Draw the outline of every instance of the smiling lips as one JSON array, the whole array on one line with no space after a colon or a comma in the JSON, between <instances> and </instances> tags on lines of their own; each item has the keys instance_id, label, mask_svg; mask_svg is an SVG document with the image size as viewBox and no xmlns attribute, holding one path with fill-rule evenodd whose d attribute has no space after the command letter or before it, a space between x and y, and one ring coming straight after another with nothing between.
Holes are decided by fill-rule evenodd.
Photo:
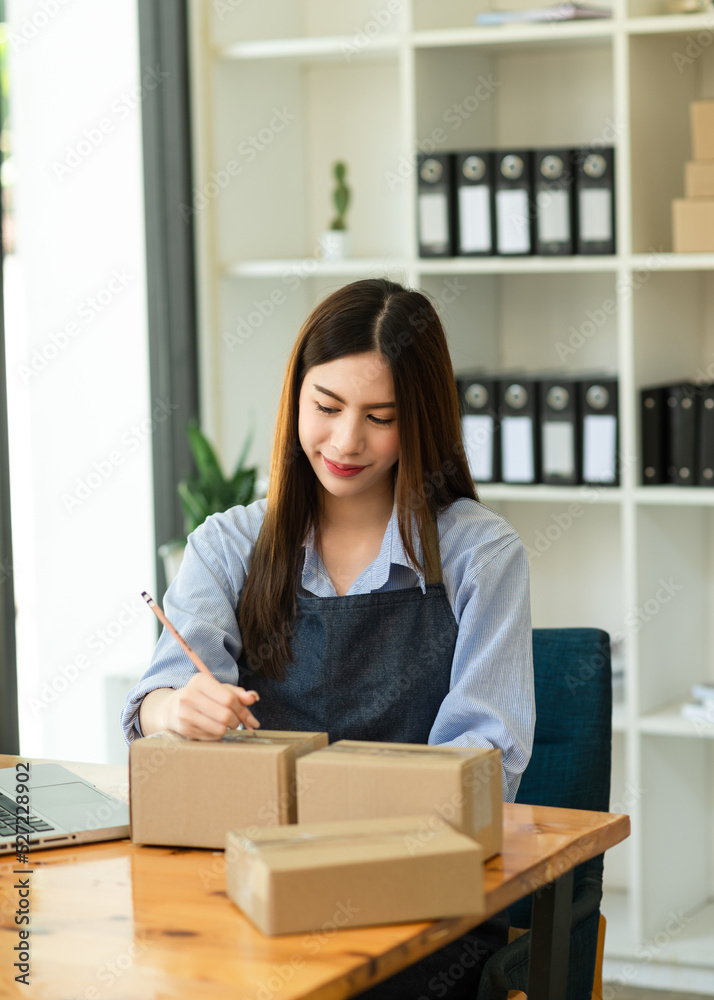
<instances>
[{"instance_id":1,"label":"smiling lips","mask_svg":"<svg viewBox=\"0 0 714 1000\"><path fill-rule=\"evenodd\" d=\"M365 466L354 466L344 465L330 461L323 455L323 461L326 467L331 473L344 477L351 477L355 476L365 468Z\"/></svg>"}]
</instances>

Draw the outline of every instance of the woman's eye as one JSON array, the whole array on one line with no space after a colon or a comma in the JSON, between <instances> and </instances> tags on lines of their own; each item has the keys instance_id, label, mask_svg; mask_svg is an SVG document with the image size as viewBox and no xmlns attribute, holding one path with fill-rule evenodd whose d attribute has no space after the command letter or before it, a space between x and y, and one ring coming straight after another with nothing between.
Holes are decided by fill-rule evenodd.
<instances>
[{"instance_id":1,"label":"woman's eye","mask_svg":"<svg viewBox=\"0 0 714 1000\"><path fill-rule=\"evenodd\" d=\"M337 412L338 411L334 408L325 407L318 403L316 403L317 410L323 413L330 414Z\"/></svg>"},{"instance_id":2,"label":"woman's eye","mask_svg":"<svg viewBox=\"0 0 714 1000\"><path fill-rule=\"evenodd\" d=\"M386 419L377 417L373 415L370 415L370 420L376 424L383 426L387 426L394 422L394 418L390 418Z\"/></svg>"}]
</instances>

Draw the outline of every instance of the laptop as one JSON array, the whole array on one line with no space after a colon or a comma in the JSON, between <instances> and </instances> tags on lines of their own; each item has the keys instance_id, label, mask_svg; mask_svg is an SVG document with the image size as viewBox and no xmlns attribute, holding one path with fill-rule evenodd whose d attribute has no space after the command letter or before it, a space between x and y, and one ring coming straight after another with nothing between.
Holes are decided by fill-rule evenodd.
<instances>
[{"instance_id":1,"label":"laptop","mask_svg":"<svg viewBox=\"0 0 714 1000\"><path fill-rule=\"evenodd\" d=\"M117 798L101 791L60 764L47 763L31 765L29 784L29 817L16 800L16 784L19 779L14 767L0 769L0 855L17 851L16 836L20 833L19 850L29 842L29 851L53 847L124 838L130 836L129 807Z\"/></svg>"}]
</instances>

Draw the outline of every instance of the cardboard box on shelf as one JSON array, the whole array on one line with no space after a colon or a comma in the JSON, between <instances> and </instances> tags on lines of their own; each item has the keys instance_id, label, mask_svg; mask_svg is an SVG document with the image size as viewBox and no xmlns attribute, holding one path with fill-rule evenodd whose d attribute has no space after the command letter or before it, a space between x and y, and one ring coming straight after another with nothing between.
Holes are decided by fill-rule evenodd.
<instances>
[{"instance_id":1,"label":"cardboard box on shelf","mask_svg":"<svg viewBox=\"0 0 714 1000\"><path fill-rule=\"evenodd\" d=\"M268 731L252 734L244 730L230 730L221 741L202 741L186 739L172 732L162 732L134 741L130 748L130 816L132 841L136 843L224 849L226 832L234 827L274 826L296 822L295 762L297 758L327 745L327 733Z\"/></svg>"},{"instance_id":2,"label":"cardboard box on shelf","mask_svg":"<svg viewBox=\"0 0 714 1000\"><path fill-rule=\"evenodd\" d=\"M252 831L230 830L226 839L226 888L229 896L264 934L270 935L449 917L484 914L483 851L479 844L445 824L433 831L429 825L430 815L275 827Z\"/></svg>"},{"instance_id":3,"label":"cardboard box on shelf","mask_svg":"<svg viewBox=\"0 0 714 1000\"><path fill-rule=\"evenodd\" d=\"M691 102L690 107L693 159L697 161L714 159L714 100L700 100Z\"/></svg>"},{"instance_id":4,"label":"cardboard box on shelf","mask_svg":"<svg viewBox=\"0 0 714 1000\"><path fill-rule=\"evenodd\" d=\"M310 823L346 819L354 820L425 813L440 822L445 822L482 844L485 860L502 850L502 775L500 750L341 740L298 761L298 823Z\"/></svg>"},{"instance_id":5,"label":"cardboard box on shelf","mask_svg":"<svg viewBox=\"0 0 714 1000\"><path fill-rule=\"evenodd\" d=\"M714 160L687 162L685 166L685 198L714 198Z\"/></svg>"},{"instance_id":6,"label":"cardboard box on shelf","mask_svg":"<svg viewBox=\"0 0 714 1000\"><path fill-rule=\"evenodd\" d=\"M714 198L698 198L694 199L674 199L672 205L673 252L678 253L714 252Z\"/></svg>"}]
</instances>

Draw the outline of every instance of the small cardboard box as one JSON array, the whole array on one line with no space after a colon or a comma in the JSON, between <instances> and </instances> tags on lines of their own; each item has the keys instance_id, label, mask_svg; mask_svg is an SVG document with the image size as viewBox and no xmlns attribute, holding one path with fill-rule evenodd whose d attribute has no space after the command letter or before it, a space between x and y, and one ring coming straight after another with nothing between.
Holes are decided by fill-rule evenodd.
<instances>
[{"instance_id":1,"label":"small cardboard box","mask_svg":"<svg viewBox=\"0 0 714 1000\"><path fill-rule=\"evenodd\" d=\"M673 249L675 253L687 253L714 252L714 198L698 198L694 199L674 199L672 205Z\"/></svg>"},{"instance_id":2,"label":"small cardboard box","mask_svg":"<svg viewBox=\"0 0 714 1000\"><path fill-rule=\"evenodd\" d=\"M162 732L134 741L130 748L130 815L132 841L136 843L224 849L228 829L254 825L262 827L296 822L295 760L299 757L328 744L327 733L267 731L252 735L244 730L230 730L221 741L188 740L172 732Z\"/></svg>"},{"instance_id":3,"label":"small cardboard box","mask_svg":"<svg viewBox=\"0 0 714 1000\"><path fill-rule=\"evenodd\" d=\"M714 198L714 160L708 161L691 161L685 164L685 195L686 199L695 198Z\"/></svg>"},{"instance_id":4,"label":"small cardboard box","mask_svg":"<svg viewBox=\"0 0 714 1000\"><path fill-rule=\"evenodd\" d=\"M482 845L486 860L502 850L502 790L500 750L341 740L298 761L298 823L423 814L435 815Z\"/></svg>"},{"instance_id":5,"label":"small cardboard box","mask_svg":"<svg viewBox=\"0 0 714 1000\"><path fill-rule=\"evenodd\" d=\"M229 831L226 840L226 887L228 895L264 934L271 935L419 920L428 920L484 913L483 852L478 844L444 823L425 837L419 833L428 827L430 815L275 827L249 831Z\"/></svg>"},{"instance_id":6,"label":"small cardboard box","mask_svg":"<svg viewBox=\"0 0 714 1000\"><path fill-rule=\"evenodd\" d=\"M691 101L690 109L693 156L694 160L714 160L714 100Z\"/></svg>"}]
</instances>

